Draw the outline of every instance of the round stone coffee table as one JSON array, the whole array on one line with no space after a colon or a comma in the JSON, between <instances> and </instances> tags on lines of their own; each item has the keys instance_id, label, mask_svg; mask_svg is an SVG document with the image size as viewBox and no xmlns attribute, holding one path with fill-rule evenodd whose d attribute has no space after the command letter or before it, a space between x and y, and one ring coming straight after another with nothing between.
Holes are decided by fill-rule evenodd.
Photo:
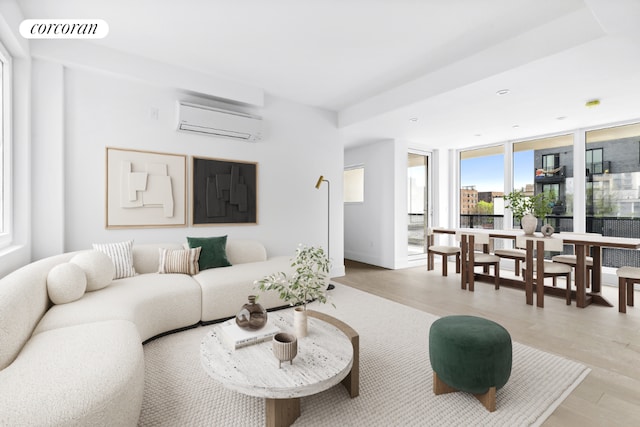
<instances>
[{"instance_id":1,"label":"round stone coffee table","mask_svg":"<svg viewBox=\"0 0 640 427\"><path fill-rule=\"evenodd\" d=\"M329 323L309 316L308 336L298 340L298 352L292 364L283 363L281 369L276 358L273 354L271 341L251 345L234 350L230 350L224 346L220 333L220 327L214 327L201 341L201 363L208 375L230 390L257 397L265 398L266 426L289 426L300 416L300 397L312 395L328 389L342 381L350 372L353 361L353 347L351 342L342 331ZM293 314L291 309L269 313L269 322L275 324L284 332L293 332Z\"/></svg>"}]
</instances>

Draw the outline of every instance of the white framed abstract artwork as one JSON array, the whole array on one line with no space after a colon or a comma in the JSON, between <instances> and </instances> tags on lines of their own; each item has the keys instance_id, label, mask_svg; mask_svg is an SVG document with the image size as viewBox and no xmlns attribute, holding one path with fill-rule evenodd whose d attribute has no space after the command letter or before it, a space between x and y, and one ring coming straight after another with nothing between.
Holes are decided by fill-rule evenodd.
<instances>
[{"instance_id":1,"label":"white framed abstract artwork","mask_svg":"<svg viewBox=\"0 0 640 427\"><path fill-rule=\"evenodd\" d=\"M139 228L162 227L186 227L186 156L183 155L106 147L106 228Z\"/></svg>"}]
</instances>

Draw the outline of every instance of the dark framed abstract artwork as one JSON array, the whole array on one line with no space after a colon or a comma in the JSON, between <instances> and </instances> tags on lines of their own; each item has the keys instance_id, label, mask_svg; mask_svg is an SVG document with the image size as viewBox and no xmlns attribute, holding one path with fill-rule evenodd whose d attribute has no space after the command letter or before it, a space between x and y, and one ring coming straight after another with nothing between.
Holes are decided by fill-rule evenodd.
<instances>
[{"instance_id":1,"label":"dark framed abstract artwork","mask_svg":"<svg viewBox=\"0 0 640 427\"><path fill-rule=\"evenodd\" d=\"M251 162L243 162L221 159L193 157L192 171L193 175L192 185L193 225L230 224L257 224L257 163Z\"/></svg>"}]
</instances>

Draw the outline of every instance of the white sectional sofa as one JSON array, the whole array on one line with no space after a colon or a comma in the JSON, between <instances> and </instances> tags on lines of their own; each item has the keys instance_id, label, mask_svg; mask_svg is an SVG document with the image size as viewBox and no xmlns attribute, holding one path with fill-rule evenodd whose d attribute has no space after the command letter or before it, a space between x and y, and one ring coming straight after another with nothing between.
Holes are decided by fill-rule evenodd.
<instances>
[{"instance_id":1,"label":"white sectional sofa","mask_svg":"<svg viewBox=\"0 0 640 427\"><path fill-rule=\"evenodd\" d=\"M82 251L55 256L32 263L0 279L0 426L136 426L139 417L144 389L144 361L142 344L149 339L165 333L234 316L246 301L249 294L259 294L259 303L267 309L281 307L283 303L275 292L260 293L254 288L253 281L275 272L291 273L290 256L268 258L263 244L250 240L229 240L226 245L227 257L232 266L204 270L192 276L184 274L159 274L159 248L184 249L180 243L133 245L133 262L137 275L114 280L104 288L88 292L75 301L54 305L49 298L47 280L53 268L70 261Z\"/></svg>"}]
</instances>

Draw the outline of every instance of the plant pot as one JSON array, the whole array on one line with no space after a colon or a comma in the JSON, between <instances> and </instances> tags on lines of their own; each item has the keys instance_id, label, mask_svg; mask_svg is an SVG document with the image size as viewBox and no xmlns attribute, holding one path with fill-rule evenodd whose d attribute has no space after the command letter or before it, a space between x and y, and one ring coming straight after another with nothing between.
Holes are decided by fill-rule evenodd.
<instances>
[{"instance_id":1,"label":"plant pot","mask_svg":"<svg viewBox=\"0 0 640 427\"><path fill-rule=\"evenodd\" d=\"M293 318L295 335L299 338L307 337L307 315L306 310L302 307L296 307L294 310L294 314Z\"/></svg>"},{"instance_id":2,"label":"plant pot","mask_svg":"<svg viewBox=\"0 0 640 427\"><path fill-rule=\"evenodd\" d=\"M525 235L531 235L535 232L537 225L537 218L531 214L526 214L522 217L521 221L521 225Z\"/></svg>"},{"instance_id":3,"label":"plant pot","mask_svg":"<svg viewBox=\"0 0 640 427\"><path fill-rule=\"evenodd\" d=\"M281 368L281 363L284 361L289 361L292 365L292 360L296 357L297 353L297 339L294 335L287 333L279 333L274 336L272 343L272 348L274 355L279 361L279 368Z\"/></svg>"}]
</instances>

